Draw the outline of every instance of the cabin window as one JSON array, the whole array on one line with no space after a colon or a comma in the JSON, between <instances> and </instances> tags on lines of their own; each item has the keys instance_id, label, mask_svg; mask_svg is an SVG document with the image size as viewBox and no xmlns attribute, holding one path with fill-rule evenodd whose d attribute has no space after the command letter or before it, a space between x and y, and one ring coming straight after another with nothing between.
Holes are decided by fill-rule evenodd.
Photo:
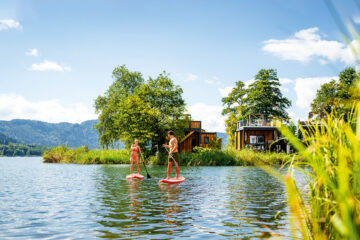
<instances>
[{"instance_id":1,"label":"cabin window","mask_svg":"<svg viewBox=\"0 0 360 240\"><path fill-rule=\"evenodd\" d=\"M204 137L204 144L209 144L209 137Z\"/></svg>"},{"instance_id":2,"label":"cabin window","mask_svg":"<svg viewBox=\"0 0 360 240\"><path fill-rule=\"evenodd\" d=\"M250 144L256 144L257 142L257 136L250 136Z\"/></svg>"},{"instance_id":3,"label":"cabin window","mask_svg":"<svg viewBox=\"0 0 360 240\"><path fill-rule=\"evenodd\" d=\"M264 138L264 136L262 135L252 135L248 136L250 137L250 144L263 144L265 143Z\"/></svg>"}]
</instances>

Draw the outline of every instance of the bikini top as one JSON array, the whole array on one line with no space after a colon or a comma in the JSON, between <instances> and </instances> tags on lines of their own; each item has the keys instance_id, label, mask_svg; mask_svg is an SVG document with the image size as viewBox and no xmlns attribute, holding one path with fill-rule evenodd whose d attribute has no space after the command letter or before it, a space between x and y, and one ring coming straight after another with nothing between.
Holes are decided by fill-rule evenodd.
<instances>
[{"instance_id":1,"label":"bikini top","mask_svg":"<svg viewBox=\"0 0 360 240\"><path fill-rule=\"evenodd\" d=\"M133 153L134 152L137 153L138 151L138 147L133 147L132 145L131 149Z\"/></svg>"}]
</instances>

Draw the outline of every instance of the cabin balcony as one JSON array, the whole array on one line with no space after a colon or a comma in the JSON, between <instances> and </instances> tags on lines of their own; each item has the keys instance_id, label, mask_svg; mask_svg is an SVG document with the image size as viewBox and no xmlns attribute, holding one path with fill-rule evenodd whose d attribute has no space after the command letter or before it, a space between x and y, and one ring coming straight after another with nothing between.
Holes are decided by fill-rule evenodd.
<instances>
[{"instance_id":1,"label":"cabin balcony","mask_svg":"<svg viewBox=\"0 0 360 240\"><path fill-rule=\"evenodd\" d=\"M274 127L275 125L276 124L272 121L268 121L261 119L255 119L251 120L239 120L241 121L237 122L237 126L236 129L238 130L243 127Z\"/></svg>"}]
</instances>

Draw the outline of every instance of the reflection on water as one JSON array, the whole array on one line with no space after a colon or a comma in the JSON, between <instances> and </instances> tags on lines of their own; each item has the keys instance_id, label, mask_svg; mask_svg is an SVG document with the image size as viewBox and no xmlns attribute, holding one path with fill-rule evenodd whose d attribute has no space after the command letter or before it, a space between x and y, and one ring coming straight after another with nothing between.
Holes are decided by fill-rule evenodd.
<instances>
[{"instance_id":1,"label":"reflection on water","mask_svg":"<svg viewBox=\"0 0 360 240\"><path fill-rule=\"evenodd\" d=\"M187 178L187 182L177 185L157 185L156 183L166 169L162 167L152 167L151 171L155 178L151 180L124 180L127 169L122 173L120 169L109 166L105 166L98 169L97 173L97 195L102 207L95 212L102 218L98 222L104 227L99 229L100 237L132 238L150 236L159 239L169 239L175 237L193 237L240 238L249 239L269 237L273 235L286 236L287 228L286 214L282 215L279 219L275 219L275 214L279 211L286 213L286 207L284 203L285 192L279 181L258 168L250 167L209 167L183 168L182 173Z\"/></svg>"},{"instance_id":2,"label":"reflection on water","mask_svg":"<svg viewBox=\"0 0 360 240\"><path fill-rule=\"evenodd\" d=\"M155 239L193 238L230 239L258 239L278 235L286 238L289 234L285 202L285 191L278 181L257 167L182 167L182 175L188 180L178 185L158 185L157 183L166 173L165 167L150 167L149 170L153 178L141 180L124 180L129 171L129 166L123 165L101 166L88 166L53 164L42 164L41 159L33 158L11 159L0 158L0 178L7 180L0 182L0 239L9 238L21 238L25 239L41 237L52 238L66 238L93 239L97 238L136 239L150 238ZM279 211L284 212L277 220L274 216Z\"/></svg>"}]
</instances>

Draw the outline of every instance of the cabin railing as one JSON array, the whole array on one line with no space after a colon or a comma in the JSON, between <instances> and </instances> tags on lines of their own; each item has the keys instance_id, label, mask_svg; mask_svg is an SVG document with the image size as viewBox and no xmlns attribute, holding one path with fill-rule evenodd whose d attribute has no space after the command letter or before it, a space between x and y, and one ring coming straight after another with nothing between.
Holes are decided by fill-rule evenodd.
<instances>
[{"instance_id":1,"label":"cabin railing","mask_svg":"<svg viewBox=\"0 0 360 240\"><path fill-rule=\"evenodd\" d=\"M239 127L248 126L274 126L274 123L271 121L267 121L260 119L255 119L248 121L242 120L238 122L237 123L237 129L241 128Z\"/></svg>"}]
</instances>

